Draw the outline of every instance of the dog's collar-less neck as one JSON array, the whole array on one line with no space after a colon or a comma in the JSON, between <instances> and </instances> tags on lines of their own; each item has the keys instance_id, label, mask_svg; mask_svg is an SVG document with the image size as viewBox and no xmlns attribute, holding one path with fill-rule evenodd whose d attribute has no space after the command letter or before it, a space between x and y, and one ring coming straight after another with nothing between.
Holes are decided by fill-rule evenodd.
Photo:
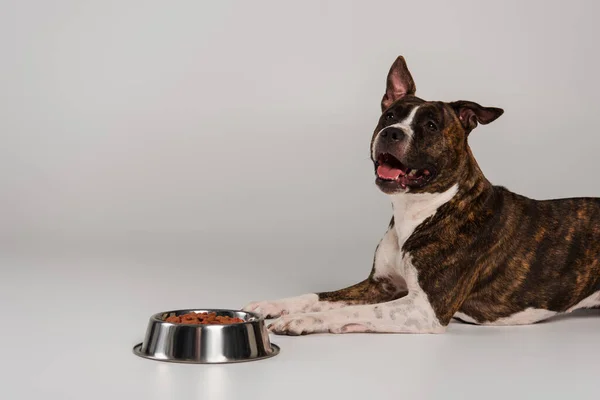
<instances>
[{"instance_id":1,"label":"dog's collar-less neck","mask_svg":"<svg viewBox=\"0 0 600 400\"><path fill-rule=\"evenodd\" d=\"M480 168L469 147L467 145L467 151L468 155L465 160L464 171L465 171L460 184L460 188L456 196L454 197L453 202L459 202L462 200L472 200L476 198L484 197L493 192L493 186L489 180L485 176Z\"/></svg>"}]
</instances>

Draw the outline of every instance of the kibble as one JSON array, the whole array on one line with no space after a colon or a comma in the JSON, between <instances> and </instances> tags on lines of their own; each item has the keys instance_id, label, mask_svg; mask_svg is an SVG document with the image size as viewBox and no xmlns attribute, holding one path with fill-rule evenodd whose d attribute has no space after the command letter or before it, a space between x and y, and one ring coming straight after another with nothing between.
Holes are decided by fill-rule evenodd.
<instances>
[{"instance_id":1,"label":"kibble","mask_svg":"<svg viewBox=\"0 0 600 400\"><path fill-rule=\"evenodd\" d=\"M165 319L165 322L182 324L205 325L226 325L240 323L246 322L244 320L236 317L220 316L213 312L209 313L206 312L200 313L191 312L191 313L184 314L179 316L171 316Z\"/></svg>"}]
</instances>

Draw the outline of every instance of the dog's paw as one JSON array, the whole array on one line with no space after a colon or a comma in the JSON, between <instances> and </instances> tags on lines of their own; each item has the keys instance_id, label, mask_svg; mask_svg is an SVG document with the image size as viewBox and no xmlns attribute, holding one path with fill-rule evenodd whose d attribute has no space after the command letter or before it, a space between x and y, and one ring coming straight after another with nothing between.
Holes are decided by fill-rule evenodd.
<instances>
[{"instance_id":1,"label":"dog's paw","mask_svg":"<svg viewBox=\"0 0 600 400\"><path fill-rule=\"evenodd\" d=\"M317 313L312 313L310 314L299 314L282 316L268 326L268 330L274 334L295 336L323 332L327 331L324 328L323 319L319 318Z\"/></svg>"},{"instance_id":2,"label":"dog's paw","mask_svg":"<svg viewBox=\"0 0 600 400\"><path fill-rule=\"evenodd\" d=\"M261 302L253 302L249 304L242 308L242 311L251 312L258 314L264 318L276 318L288 312L284 307L284 305L276 301L271 302L267 301Z\"/></svg>"},{"instance_id":3,"label":"dog's paw","mask_svg":"<svg viewBox=\"0 0 600 400\"><path fill-rule=\"evenodd\" d=\"M284 315L301 313L307 311L312 306L318 302L318 296L315 294L307 294L301 296L293 297L272 301L253 302L242 308L242 311L251 312L261 315L264 318L276 318Z\"/></svg>"},{"instance_id":4,"label":"dog's paw","mask_svg":"<svg viewBox=\"0 0 600 400\"><path fill-rule=\"evenodd\" d=\"M295 336L316 333L330 333L334 334L374 332L373 327L367 322L354 322L350 316L345 313L337 312L332 313L324 312L313 312L315 313L298 314L283 316L276 320L268 326L268 330L274 334Z\"/></svg>"}]
</instances>

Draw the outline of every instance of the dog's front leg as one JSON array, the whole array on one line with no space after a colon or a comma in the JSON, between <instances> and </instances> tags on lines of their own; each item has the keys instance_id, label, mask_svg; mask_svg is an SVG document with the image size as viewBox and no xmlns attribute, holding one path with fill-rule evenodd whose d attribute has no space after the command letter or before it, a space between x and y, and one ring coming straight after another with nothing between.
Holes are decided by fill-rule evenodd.
<instances>
[{"instance_id":1,"label":"dog's front leg","mask_svg":"<svg viewBox=\"0 0 600 400\"><path fill-rule=\"evenodd\" d=\"M381 304L359 305L321 312L317 312L284 316L274 321L268 328L272 333L286 335L298 335L327 332L332 333L369 332L386 333L441 333L445 331L447 325L440 322L424 293L410 293L405 297Z\"/></svg>"},{"instance_id":2,"label":"dog's front leg","mask_svg":"<svg viewBox=\"0 0 600 400\"><path fill-rule=\"evenodd\" d=\"M331 310L357 304L370 304L384 302L401 296L406 293L403 289L403 285L400 279L396 282L389 278L379 278L369 277L368 279L347 288L331 292L317 293L313 293L271 301L257 302L251 303L242 309L244 311L255 312L264 317L277 317L282 315Z\"/></svg>"},{"instance_id":3,"label":"dog's front leg","mask_svg":"<svg viewBox=\"0 0 600 400\"><path fill-rule=\"evenodd\" d=\"M452 317L464 302L475 282L472 269L464 268L453 274L448 274L445 267L440 268L438 273L429 273L426 278L418 279L419 273L412 261L412 256L405 254L399 266L403 272L408 291L406 296L378 304L358 305L327 311L283 316L268 326L269 330L277 334L298 335L323 332L337 333L358 332L401 333L440 333L444 332Z\"/></svg>"},{"instance_id":4,"label":"dog's front leg","mask_svg":"<svg viewBox=\"0 0 600 400\"><path fill-rule=\"evenodd\" d=\"M373 304L385 302L401 297L407 293L405 282L394 267L398 253L398 241L396 232L393 228L393 218L387 231L377 247L374 258L373 266L370 276L358 284L336 291L319 293L313 293L271 301L254 302L247 305L241 310L259 313L264 317L278 317L283 315L330 310L357 304Z\"/></svg>"}]
</instances>

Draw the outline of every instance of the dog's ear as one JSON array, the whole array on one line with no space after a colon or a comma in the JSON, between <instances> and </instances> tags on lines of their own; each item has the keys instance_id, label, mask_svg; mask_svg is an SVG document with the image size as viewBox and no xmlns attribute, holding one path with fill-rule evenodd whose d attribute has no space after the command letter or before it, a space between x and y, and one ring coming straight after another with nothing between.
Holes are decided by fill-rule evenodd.
<instances>
[{"instance_id":1,"label":"dog's ear","mask_svg":"<svg viewBox=\"0 0 600 400\"><path fill-rule=\"evenodd\" d=\"M408 95L414 95L416 91L416 86L406 64L404 57L399 56L390 68L387 78L386 91L381 102L382 111L384 111L396 101L399 99Z\"/></svg>"},{"instance_id":2,"label":"dog's ear","mask_svg":"<svg viewBox=\"0 0 600 400\"><path fill-rule=\"evenodd\" d=\"M503 109L492 107L484 107L474 102L461 100L449 103L454 110L467 134L475 128L479 124L488 124L499 118L504 113Z\"/></svg>"}]
</instances>

